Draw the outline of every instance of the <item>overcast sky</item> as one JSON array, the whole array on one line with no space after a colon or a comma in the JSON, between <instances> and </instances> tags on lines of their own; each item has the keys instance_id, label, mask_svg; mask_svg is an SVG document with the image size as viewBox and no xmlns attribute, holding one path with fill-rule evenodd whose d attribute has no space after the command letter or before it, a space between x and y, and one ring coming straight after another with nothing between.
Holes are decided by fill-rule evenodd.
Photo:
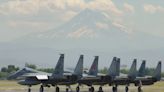
<instances>
[{"instance_id":1,"label":"overcast sky","mask_svg":"<svg viewBox=\"0 0 164 92\"><path fill-rule=\"evenodd\" d=\"M112 19L112 21L121 25L128 29L129 32L134 31L140 31L144 32L160 37L164 37L164 25L163 27L164 21L164 4L163 0L109 0L0 0L0 42L12 41L12 40L20 37L25 35L41 31L45 31L59 26L63 24L81 11L87 8L90 9L100 11L102 12L111 19Z\"/></svg>"},{"instance_id":2,"label":"overcast sky","mask_svg":"<svg viewBox=\"0 0 164 92\"><path fill-rule=\"evenodd\" d=\"M45 33L50 30L52 31L56 28L61 27L59 26L65 27L65 25L63 26L62 25L69 21L81 12L88 9L89 10L97 11L103 14L102 19L105 15L105 19L109 19L111 23L107 24L95 23L100 29L97 33L98 35L102 32L101 29L106 28L111 25L121 29L121 31L124 31L130 35L133 33L138 32L140 33L137 39L138 42L135 43L136 40L130 40L132 49L137 50L137 54L132 55L131 50L129 44L129 40L124 42L123 42L121 37L117 37L113 38L112 42L110 42L110 38L101 40L96 40L92 44L92 39L88 41L85 38L80 40L76 40L77 38L81 38L84 36L91 34L91 37L94 37L92 33L97 29L97 27L87 30L87 27L83 27L78 30L74 30L70 29L72 33L68 33L68 37L72 37L70 42L66 40L68 39L53 40L48 43L48 39L41 45L36 42L31 42L30 45L37 44L37 49L28 49L24 50L20 49L20 44L12 45L18 48L15 52L13 50L9 51L7 50L10 48L10 44L6 51L4 49L6 46L6 44L0 48L1 52L0 53L1 58L4 63L7 64L13 60L14 65L16 61L20 61L16 64L30 60L31 62L35 62L38 64L42 64L39 62L43 62L43 64L49 62L49 66L50 65L54 64L54 58L53 53L56 52L52 50L44 51L44 49L39 49L38 47L39 46L45 45L53 47L59 47L63 52L70 47L71 49L71 55L73 50L76 51L80 48L85 49L88 53L90 48L94 51L99 51L97 50L102 48L106 51L110 53L110 60L115 55L110 52L118 52L123 49L123 53L116 54L116 56L123 58L126 63L130 59L128 58L133 58L137 56L137 58L142 59L150 59L151 65L152 66L156 65L157 60L162 60L163 58L164 34L164 0L0 0L0 44L4 42L12 43L18 38L23 44L22 49L31 46L24 44L26 41L20 39L28 37L26 35L34 35L37 33L41 32ZM146 38L145 35L150 35L150 39L146 39L145 41L141 41ZM102 61L100 63L106 65L107 60ZM143 52L138 51L136 48L142 48ZM106 55L106 58L109 54L104 53L102 56ZM92 55L96 53L94 52L89 56L94 56ZM42 55L37 57L38 53ZM49 35L42 34L48 37ZM28 51L31 53L27 55ZM88 25L86 20L85 24ZM118 38L116 42L115 38ZM50 46L49 43L53 43ZM155 36L157 39L154 40ZM42 35L38 37L43 37ZM67 63L68 65L71 63ZM113 34L109 35L112 36ZM70 45L71 40L72 42ZM120 42L117 41L120 40ZM157 44L154 43L157 42ZM112 49L115 48L115 50ZM38 62L35 61L38 60Z\"/></svg>"}]
</instances>

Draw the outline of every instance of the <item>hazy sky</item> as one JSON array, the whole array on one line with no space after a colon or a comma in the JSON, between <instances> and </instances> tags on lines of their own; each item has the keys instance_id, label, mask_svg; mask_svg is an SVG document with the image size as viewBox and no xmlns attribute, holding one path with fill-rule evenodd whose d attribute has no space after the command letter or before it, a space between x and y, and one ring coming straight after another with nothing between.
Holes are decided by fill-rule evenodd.
<instances>
[{"instance_id":1,"label":"hazy sky","mask_svg":"<svg viewBox=\"0 0 164 92\"><path fill-rule=\"evenodd\" d=\"M23 65L28 59L30 63L36 62L35 64L54 66L54 59L58 60L58 53L55 59L54 54L57 49L62 50L61 53L66 52L67 49L72 54L71 59L66 59L72 62L73 59L82 53L83 50L91 54L86 54L85 56L89 55L91 56L98 55L102 55L101 58L111 56L107 60L111 60L113 56L117 56L123 58L123 64L133 60L130 59L136 58L140 59L140 64L142 59L149 60L148 65L153 66L160 60L164 59L163 55L164 39L164 0L0 0L0 62L3 62L2 65L13 64L17 63ZM102 68L109 61L105 60L100 60ZM63 31L66 35L60 35L59 31ZM65 36L63 38L55 39L59 36ZM104 54L98 52L99 51L108 52ZM71 65L67 61L66 66ZM99 36L101 34L100 38L95 38ZM77 50L78 54L74 54ZM86 59L86 66L88 63ZM84 36L90 36L88 38ZM132 63L128 63L129 66ZM92 59L90 63L91 65Z\"/></svg>"},{"instance_id":2,"label":"hazy sky","mask_svg":"<svg viewBox=\"0 0 164 92\"><path fill-rule=\"evenodd\" d=\"M132 32L135 31L140 31L144 32L160 37L164 38L164 25L163 27L164 21L164 4L163 0L0 0L0 42L11 41L14 39L18 38L25 35L37 32L44 31L55 28L63 24L81 11L87 8L90 9L100 11L102 12L111 19L114 23L119 24L118 26L120 26L127 29L126 31Z\"/></svg>"}]
</instances>

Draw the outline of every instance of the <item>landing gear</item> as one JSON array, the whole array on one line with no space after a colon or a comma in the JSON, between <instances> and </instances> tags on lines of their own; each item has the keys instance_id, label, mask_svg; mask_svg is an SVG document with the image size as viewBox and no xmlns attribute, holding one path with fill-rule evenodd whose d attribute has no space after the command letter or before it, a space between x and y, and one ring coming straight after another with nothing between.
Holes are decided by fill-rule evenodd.
<instances>
[{"instance_id":1,"label":"landing gear","mask_svg":"<svg viewBox=\"0 0 164 92\"><path fill-rule=\"evenodd\" d=\"M118 87L116 86L118 85L115 85L116 91L114 92L117 92Z\"/></svg>"},{"instance_id":2,"label":"landing gear","mask_svg":"<svg viewBox=\"0 0 164 92\"><path fill-rule=\"evenodd\" d=\"M116 90L114 86L113 85L112 90L114 92L116 91L114 90Z\"/></svg>"},{"instance_id":3,"label":"landing gear","mask_svg":"<svg viewBox=\"0 0 164 92\"><path fill-rule=\"evenodd\" d=\"M40 87L40 92L43 92L44 90L44 88L42 84Z\"/></svg>"},{"instance_id":4,"label":"landing gear","mask_svg":"<svg viewBox=\"0 0 164 92\"><path fill-rule=\"evenodd\" d=\"M69 85L67 85L66 88L66 92L70 92L68 91L72 92L71 86Z\"/></svg>"},{"instance_id":5,"label":"landing gear","mask_svg":"<svg viewBox=\"0 0 164 92\"><path fill-rule=\"evenodd\" d=\"M56 92L59 92L60 90L58 86L56 86Z\"/></svg>"},{"instance_id":6,"label":"landing gear","mask_svg":"<svg viewBox=\"0 0 164 92\"><path fill-rule=\"evenodd\" d=\"M99 90L98 92L103 92L102 85L101 87L100 85Z\"/></svg>"},{"instance_id":7,"label":"landing gear","mask_svg":"<svg viewBox=\"0 0 164 92\"><path fill-rule=\"evenodd\" d=\"M29 92L31 92L31 88L29 86L28 91Z\"/></svg>"},{"instance_id":8,"label":"landing gear","mask_svg":"<svg viewBox=\"0 0 164 92\"><path fill-rule=\"evenodd\" d=\"M80 91L80 87L78 85L76 88L76 92L79 92Z\"/></svg>"},{"instance_id":9,"label":"landing gear","mask_svg":"<svg viewBox=\"0 0 164 92\"><path fill-rule=\"evenodd\" d=\"M69 92L69 88L66 88L66 92Z\"/></svg>"},{"instance_id":10,"label":"landing gear","mask_svg":"<svg viewBox=\"0 0 164 92\"><path fill-rule=\"evenodd\" d=\"M129 91L128 84L125 88L125 92L128 92Z\"/></svg>"},{"instance_id":11,"label":"landing gear","mask_svg":"<svg viewBox=\"0 0 164 92\"><path fill-rule=\"evenodd\" d=\"M142 92L142 87L141 89L142 85L142 81L140 80L139 80L138 92Z\"/></svg>"},{"instance_id":12,"label":"landing gear","mask_svg":"<svg viewBox=\"0 0 164 92\"><path fill-rule=\"evenodd\" d=\"M31 85L29 85L28 92L31 92Z\"/></svg>"},{"instance_id":13,"label":"landing gear","mask_svg":"<svg viewBox=\"0 0 164 92\"><path fill-rule=\"evenodd\" d=\"M91 88L90 87L89 92L94 92L94 87L92 85Z\"/></svg>"},{"instance_id":14,"label":"landing gear","mask_svg":"<svg viewBox=\"0 0 164 92\"><path fill-rule=\"evenodd\" d=\"M138 92L142 92L142 89L140 85L138 88Z\"/></svg>"},{"instance_id":15,"label":"landing gear","mask_svg":"<svg viewBox=\"0 0 164 92\"><path fill-rule=\"evenodd\" d=\"M117 85L113 86L112 90L113 92L117 92Z\"/></svg>"}]
</instances>

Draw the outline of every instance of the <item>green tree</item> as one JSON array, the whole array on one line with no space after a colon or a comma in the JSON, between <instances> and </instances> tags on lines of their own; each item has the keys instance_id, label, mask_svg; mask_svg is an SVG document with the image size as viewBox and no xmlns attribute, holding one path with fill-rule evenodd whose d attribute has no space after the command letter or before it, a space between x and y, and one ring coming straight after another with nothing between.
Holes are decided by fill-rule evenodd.
<instances>
[{"instance_id":1,"label":"green tree","mask_svg":"<svg viewBox=\"0 0 164 92\"><path fill-rule=\"evenodd\" d=\"M0 78L6 78L9 74L10 73L4 72L0 72Z\"/></svg>"},{"instance_id":2,"label":"green tree","mask_svg":"<svg viewBox=\"0 0 164 92\"><path fill-rule=\"evenodd\" d=\"M145 70L145 74L148 75L153 75L153 74L155 70L154 68L146 68Z\"/></svg>"},{"instance_id":3,"label":"green tree","mask_svg":"<svg viewBox=\"0 0 164 92\"><path fill-rule=\"evenodd\" d=\"M121 69L120 71L121 73L128 74L129 70L127 69Z\"/></svg>"},{"instance_id":4,"label":"green tree","mask_svg":"<svg viewBox=\"0 0 164 92\"><path fill-rule=\"evenodd\" d=\"M53 73L54 69L52 68L40 68L42 69L37 69L37 70L49 73Z\"/></svg>"},{"instance_id":5,"label":"green tree","mask_svg":"<svg viewBox=\"0 0 164 92\"><path fill-rule=\"evenodd\" d=\"M37 69L37 66L34 64L25 63L25 67L32 68L33 69Z\"/></svg>"},{"instance_id":6,"label":"green tree","mask_svg":"<svg viewBox=\"0 0 164 92\"><path fill-rule=\"evenodd\" d=\"M15 68L15 66L13 65L8 65L8 67L7 72L10 73L16 71Z\"/></svg>"},{"instance_id":7,"label":"green tree","mask_svg":"<svg viewBox=\"0 0 164 92\"><path fill-rule=\"evenodd\" d=\"M107 74L108 70L108 68L106 67L102 68L104 69L99 70L100 73Z\"/></svg>"},{"instance_id":8,"label":"green tree","mask_svg":"<svg viewBox=\"0 0 164 92\"><path fill-rule=\"evenodd\" d=\"M162 72L161 76L164 77L164 72Z\"/></svg>"},{"instance_id":9,"label":"green tree","mask_svg":"<svg viewBox=\"0 0 164 92\"><path fill-rule=\"evenodd\" d=\"M8 69L6 67L2 67L1 70L1 72L7 72Z\"/></svg>"}]
</instances>

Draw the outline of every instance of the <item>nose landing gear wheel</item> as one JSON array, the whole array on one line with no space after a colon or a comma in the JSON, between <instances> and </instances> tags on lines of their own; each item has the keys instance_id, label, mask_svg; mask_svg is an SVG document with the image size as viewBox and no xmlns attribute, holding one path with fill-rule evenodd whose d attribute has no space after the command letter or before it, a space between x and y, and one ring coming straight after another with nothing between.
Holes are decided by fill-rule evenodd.
<instances>
[{"instance_id":1,"label":"nose landing gear wheel","mask_svg":"<svg viewBox=\"0 0 164 92\"><path fill-rule=\"evenodd\" d=\"M29 92L31 92L31 88L29 86L28 91Z\"/></svg>"},{"instance_id":2,"label":"nose landing gear wheel","mask_svg":"<svg viewBox=\"0 0 164 92\"><path fill-rule=\"evenodd\" d=\"M129 90L128 86L125 87L125 92L128 92Z\"/></svg>"},{"instance_id":3,"label":"nose landing gear wheel","mask_svg":"<svg viewBox=\"0 0 164 92\"><path fill-rule=\"evenodd\" d=\"M66 92L70 91L68 90L70 89L66 88Z\"/></svg>"},{"instance_id":4,"label":"nose landing gear wheel","mask_svg":"<svg viewBox=\"0 0 164 92\"><path fill-rule=\"evenodd\" d=\"M40 92L43 92L44 90L44 88L42 84L40 87Z\"/></svg>"},{"instance_id":5,"label":"nose landing gear wheel","mask_svg":"<svg viewBox=\"0 0 164 92\"><path fill-rule=\"evenodd\" d=\"M60 90L58 86L56 88L56 92L59 92Z\"/></svg>"},{"instance_id":6,"label":"nose landing gear wheel","mask_svg":"<svg viewBox=\"0 0 164 92\"><path fill-rule=\"evenodd\" d=\"M94 92L94 87L91 87L90 90L90 92Z\"/></svg>"},{"instance_id":7,"label":"nose landing gear wheel","mask_svg":"<svg viewBox=\"0 0 164 92\"><path fill-rule=\"evenodd\" d=\"M98 92L103 92L102 85L101 87L100 85L99 90Z\"/></svg>"},{"instance_id":8,"label":"nose landing gear wheel","mask_svg":"<svg viewBox=\"0 0 164 92\"><path fill-rule=\"evenodd\" d=\"M76 92L79 92L80 91L80 87L78 85L76 88Z\"/></svg>"},{"instance_id":9,"label":"nose landing gear wheel","mask_svg":"<svg viewBox=\"0 0 164 92\"><path fill-rule=\"evenodd\" d=\"M28 88L28 92L31 92L31 85L29 85Z\"/></svg>"},{"instance_id":10,"label":"nose landing gear wheel","mask_svg":"<svg viewBox=\"0 0 164 92\"><path fill-rule=\"evenodd\" d=\"M142 92L142 89L139 85L138 90L138 92Z\"/></svg>"}]
</instances>

